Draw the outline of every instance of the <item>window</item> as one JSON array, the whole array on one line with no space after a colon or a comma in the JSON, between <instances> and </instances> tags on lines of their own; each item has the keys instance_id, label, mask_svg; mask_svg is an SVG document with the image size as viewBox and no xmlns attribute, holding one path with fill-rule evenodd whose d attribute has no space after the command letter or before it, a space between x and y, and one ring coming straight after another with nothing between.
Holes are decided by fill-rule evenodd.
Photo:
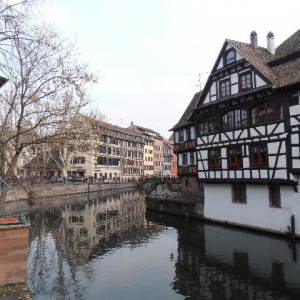
<instances>
[{"instance_id":1,"label":"window","mask_svg":"<svg viewBox=\"0 0 300 300\"><path fill-rule=\"evenodd\" d=\"M74 157L73 160L73 162L71 163L76 164L85 164L85 157Z\"/></svg>"},{"instance_id":2,"label":"window","mask_svg":"<svg viewBox=\"0 0 300 300\"><path fill-rule=\"evenodd\" d=\"M232 185L232 202L235 203L241 203L245 204L247 203L246 190L246 185Z\"/></svg>"},{"instance_id":3,"label":"window","mask_svg":"<svg viewBox=\"0 0 300 300\"><path fill-rule=\"evenodd\" d=\"M229 79L225 79L227 80L220 81L220 97L230 96L230 81Z\"/></svg>"},{"instance_id":4,"label":"window","mask_svg":"<svg viewBox=\"0 0 300 300\"><path fill-rule=\"evenodd\" d=\"M242 128L247 126L247 111L245 110L234 110L225 114L222 118L222 129L225 130L230 130L235 129Z\"/></svg>"},{"instance_id":5,"label":"window","mask_svg":"<svg viewBox=\"0 0 300 300\"><path fill-rule=\"evenodd\" d=\"M219 169L221 168L221 164L220 149L210 149L212 150L208 150L208 168L211 169Z\"/></svg>"},{"instance_id":6,"label":"window","mask_svg":"<svg viewBox=\"0 0 300 300\"><path fill-rule=\"evenodd\" d=\"M265 102L267 103L263 103L256 106L252 109L251 114L252 124L255 125L263 124L263 123L275 121L284 119L283 118L283 110L282 106L280 102Z\"/></svg>"},{"instance_id":7,"label":"window","mask_svg":"<svg viewBox=\"0 0 300 300\"><path fill-rule=\"evenodd\" d=\"M251 73L249 72L247 73L241 74L240 77L240 91L247 91L251 89L252 88Z\"/></svg>"},{"instance_id":8,"label":"window","mask_svg":"<svg viewBox=\"0 0 300 300\"><path fill-rule=\"evenodd\" d=\"M225 65L227 65L232 63L236 61L236 52L234 50L230 50L230 51L226 53L225 58Z\"/></svg>"},{"instance_id":9,"label":"window","mask_svg":"<svg viewBox=\"0 0 300 300\"><path fill-rule=\"evenodd\" d=\"M267 150L267 145L265 144L256 144L254 145L250 145L250 163L252 168L263 168L268 167Z\"/></svg>"},{"instance_id":10,"label":"window","mask_svg":"<svg viewBox=\"0 0 300 300\"><path fill-rule=\"evenodd\" d=\"M242 159L242 147L240 146L238 147L236 147L228 148L227 156L228 160L227 162L228 164L228 169L233 169L242 168L243 164Z\"/></svg>"},{"instance_id":11,"label":"window","mask_svg":"<svg viewBox=\"0 0 300 300\"><path fill-rule=\"evenodd\" d=\"M178 134L179 134L179 140L177 141L182 142L184 141L184 131L182 130L180 130Z\"/></svg>"},{"instance_id":12,"label":"window","mask_svg":"<svg viewBox=\"0 0 300 300\"><path fill-rule=\"evenodd\" d=\"M185 152L182 156L182 165L187 165L188 163L187 159L187 155Z\"/></svg>"},{"instance_id":13,"label":"window","mask_svg":"<svg viewBox=\"0 0 300 300\"><path fill-rule=\"evenodd\" d=\"M270 207L281 207L281 201L280 190L280 186L278 185L270 185L269 188L269 201Z\"/></svg>"},{"instance_id":14,"label":"window","mask_svg":"<svg viewBox=\"0 0 300 300\"><path fill-rule=\"evenodd\" d=\"M292 93L294 94L290 94L289 99L289 106L292 106L299 105L299 100L298 93Z\"/></svg>"},{"instance_id":15,"label":"window","mask_svg":"<svg viewBox=\"0 0 300 300\"><path fill-rule=\"evenodd\" d=\"M186 131L187 137L187 141L191 140L191 131L192 129L191 128L187 128Z\"/></svg>"},{"instance_id":16,"label":"window","mask_svg":"<svg viewBox=\"0 0 300 300\"><path fill-rule=\"evenodd\" d=\"M195 152L190 152L190 164L191 166L195 165Z\"/></svg>"},{"instance_id":17,"label":"window","mask_svg":"<svg viewBox=\"0 0 300 300\"><path fill-rule=\"evenodd\" d=\"M99 156L101 157L97 157L97 164L100 165L107 165L107 158L105 157Z\"/></svg>"},{"instance_id":18,"label":"window","mask_svg":"<svg viewBox=\"0 0 300 300\"><path fill-rule=\"evenodd\" d=\"M185 182L185 187L190 187L190 183L189 179L186 179Z\"/></svg>"},{"instance_id":19,"label":"window","mask_svg":"<svg viewBox=\"0 0 300 300\"><path fill-rule=\"evenodd\" d=\"M219 127L217 120L218 119L214 116L209 116L211 117L207 117L200 120L198 126L199 133L200 135L212 133L218 131Z\"/></svg>"}]
</instances>

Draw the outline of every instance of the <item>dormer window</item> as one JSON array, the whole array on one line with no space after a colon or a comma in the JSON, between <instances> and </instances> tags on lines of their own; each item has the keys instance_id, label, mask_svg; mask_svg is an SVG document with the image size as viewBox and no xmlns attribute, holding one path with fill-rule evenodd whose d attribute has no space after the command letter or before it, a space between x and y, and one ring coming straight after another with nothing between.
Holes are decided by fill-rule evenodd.
<instances>
[{"instance_id":1,"label":"dormer window","mask_svg":"<svg viewBox=\"0 0 300 300\"><path fill-rule=\"evenodd\" d=\"M228 65L235 62L236 60L236 52L234 50L230 50L230 51L226 53L225 60L225 65Z\"/></svg>"}]
</instances>

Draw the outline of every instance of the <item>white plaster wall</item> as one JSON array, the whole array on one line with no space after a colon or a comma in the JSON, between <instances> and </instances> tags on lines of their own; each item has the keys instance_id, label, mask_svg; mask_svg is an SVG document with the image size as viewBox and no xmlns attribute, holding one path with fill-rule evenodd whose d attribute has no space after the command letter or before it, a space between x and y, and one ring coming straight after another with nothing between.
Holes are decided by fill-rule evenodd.
<instances>
[{"instance_id":1,"label":"white plaster wall","mask_svg":"<svg viewBox=\"0 0 300 300\"><path fill-rule=\"evenodd\" d=\"M176 143L178 143L179 137L179 133L177 130L175 133L175 138L174 136L175 142Z\"/></svg>"},{"instance_id":2,"label":"white plaster wall","mask_svg":"<svg viewBox=\"0 0 300 300\"><path fill-rule=\"evenodd\" d=\"M216 82L213 82L211 86L211 89L210 90L212 95L216 94Z\"/></svg>"},{"instance_id":3,"label":"white plaster wall","mask_svg":"<svg viewBox=\"0 0 300 300\"><path fill-rule=\"evenodd\" d=\"M209 93L208 93L205 98L204 103L205 104L210 102L210 97Z\"/></svg>"},{"instance_id":4,"label":"white plaster wall","mask_svg":"<svg viewBox=\"0 0 300 300\"><path fill-rule=\"evenodd\" d=\"M178 154L178 166L181 166L182 164L182 154L180 154L182 153Z\"/></svg>"},{"instance_id":5,"label":"white plaster wall","mask_svg":"<svg viewBox=\"0 0 300 300\"><path fill-rule=\"evenodd\" d=\"M236 59L237 61L243 59L244 58L237 50L236 52Z\"/></svg>"},{"instance_id":6,"label":"white plaster wall","mask_svg":"<svg viewBox=\"0 0 300 300\"><path fill-rule=\"evenodd\" d=\"M287 233L287 227L290 226L290 218L293 213L296 219L296 234L300 235L300 199L299 194L294 191L292 187L281 187L282 208L277 208L269 207L269 199L268 186L262 185L247 185L247 204L232 203L231 189L231 185L206 184L204 190L205 201L204 210L204 216L211 219L225 222L225 221L258 228L268 230L276 231L282 233Z\"/></svg>"},{"instance_id":7,"label":"white plaster wall","mask_svg":"<svg viewBox=\"0 0 300 300\"><path fill-rule=\"evenodd\" d=\"M193 125L190 129L191 135L191 139L195 139L195 128Z\"/></svg>"},{"instance_id":8,"label":"white plaster wall","mask_svg":"<svg viewBox=\"0 0 300 300\"><path fill-rule=\"evenodd\" d=\"M291 116L300 114L300 105L294 105L296 106L292 106L288 109L290 109L290 114Z\"/></svg>"},{"instance_id":9,"label":"white plaster wall","mask_svg":"<svg viewBox=\"0 0 300 300\"><path fill-rule=\"evenodd\" d=\"M266 85L266 83L261 77L256 74L255 78L256 82L256 88Z\"/></svg>"}]
</instances>

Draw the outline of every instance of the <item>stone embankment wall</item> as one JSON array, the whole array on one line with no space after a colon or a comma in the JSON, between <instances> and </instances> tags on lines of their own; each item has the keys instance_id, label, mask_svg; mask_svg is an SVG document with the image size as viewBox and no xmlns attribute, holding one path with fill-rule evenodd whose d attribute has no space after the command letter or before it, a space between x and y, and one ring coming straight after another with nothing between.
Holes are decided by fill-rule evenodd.
<instances>
[{"instance_id":1,"label":"stone embankment wall","mask_svg":"<svg viewBox=\"0 0 300 300\"><path fill-rule=\"evenodd\" d=\"M110 183L57 183L53 184L53 183L48 184L36 185L21 187L17 187L16 189L8 190L7 201L14 200L19 200L31 198L42 198L52 196L57 196L77 194L81 193L96 192L110 190L123 189L137 186L137 182L127 182L125 183L114 182Z\"/></svg>"},{"instance_id":2,"label":"stone embankment wall","mask_svg":"<svg viewBox=\"0 0 300 300\"><path fill-rule=\"evenodd\" d=\"M203 219L203 205L204 205L201 201L200 196L196 197L191 194L178 192L174 192L170 191L167 187L163 186L159 186L146 197L146 205L147 209L177 215L188 217L191 217L199 219Z\"/></svg>"}]
</instances>

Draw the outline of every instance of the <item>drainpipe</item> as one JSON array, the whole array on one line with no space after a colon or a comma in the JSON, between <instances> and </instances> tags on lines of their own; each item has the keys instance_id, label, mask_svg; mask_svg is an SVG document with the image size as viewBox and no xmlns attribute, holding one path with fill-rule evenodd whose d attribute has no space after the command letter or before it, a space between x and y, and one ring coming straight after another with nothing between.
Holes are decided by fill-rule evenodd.
<instances>
[{"instance_id":1,"label":"drainpipe","mask_svg":"<svg viewBox=\"0 0 300 300\"><path fill-rule=\"evenodd\" d=\"M294 238L295 236L295 216L293 215L291 215L291 226L290 230L291 238Z\"/></svg>"}]
</instances>

